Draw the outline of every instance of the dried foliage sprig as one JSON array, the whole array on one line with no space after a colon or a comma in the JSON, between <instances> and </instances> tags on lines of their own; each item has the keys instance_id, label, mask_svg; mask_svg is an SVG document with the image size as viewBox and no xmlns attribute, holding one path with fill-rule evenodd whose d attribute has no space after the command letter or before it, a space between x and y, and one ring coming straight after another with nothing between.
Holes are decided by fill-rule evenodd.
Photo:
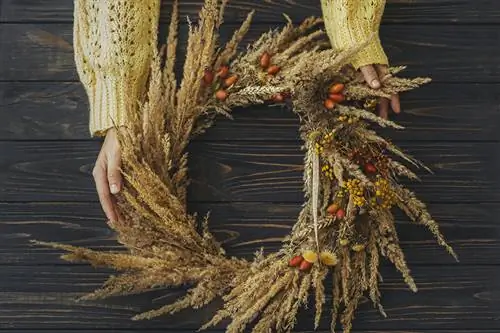
<instances>
[{"instance_id":1,"label":"dried foliage sprig","mask_svg":"<svg viewBox=\"0 0 500 333\"><path fill-rule=\"evenodd\" d=\"M188 307L199 308L221 296L225 304L203 328L207 328L229 319L228 332L240 333L253 323L253 332L273 331L290 332L294 327L299 309L308 305L309 295L314 295L315 327L319 325L325 306L326 280L332 280L331 331L339 320L345 332L350 332L354 315L362 296L367 293L377 309L385 316L380 300L379 269L381 256L387 258L400 272L411 290L417 290L399 242L392 208L399 207L411 220L428 228L438 241L451 255L456 256L422 202L398 181L400 176L418 180L416 175L405 163L418 167L423 166L389 141L379 136L371 126L403 129L396 123L378 118L372 113L376 98L413 89L428 82L427 78L405 79L393 76L387 77L381 90L373 90L361 82L355 70L347 65L351 57L364 45L339 53L329 48L325 33L317 27L322 20L311 17L296 27L290 21L282 28L265 33L244 51L240 51L239 45L250 28L252 12L227 44L219 49L219 30L227 1L206 0L196 25L190 25L183 75L179 88L174 71L178 26L177 0L174 5L167 43L153 58L147 92L126 132L120 134L124 178L126 183L118 202L122 219L109 224L129 252L105 252L54 243L36 243L66 251L64 259L113 268L120 272L87 298L98 298L142 292L155 287L191 285L186 295L174 303L136 316L136 320L174 313ZM264 103L290 105L301 121L300 132L304 142L304 183L305 201L296 222L279 251L265 256L260 251L252 262L228 257L208 228L208 216L203 218L187 213L186 192L189 184L186 147L192 138L211 126L218 114L230 117L232 108ZM391 75L399 73L404 67L390 68Z\"/></svg>"}]
</instances>

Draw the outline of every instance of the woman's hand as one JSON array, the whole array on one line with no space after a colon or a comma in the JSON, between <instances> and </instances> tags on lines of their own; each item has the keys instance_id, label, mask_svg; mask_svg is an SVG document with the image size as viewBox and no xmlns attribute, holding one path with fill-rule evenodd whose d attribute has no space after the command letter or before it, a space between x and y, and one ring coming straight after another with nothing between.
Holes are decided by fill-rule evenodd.
<instances>
[{"instance_id":1,"label":"woman's hand","mask_svg":"<svg viewBox=\"0 0 500 333\"><path fill-rule=\"evenodd\" d=\"M390 76L387 65L382 65L376 64L374 65L369 65L361 67L360 69L363 76L368 85L374 89L379 89L382 85L383 81ZM390 99L384 98L380 98L379 105L379 116L385 119L389 118L388 117L389 111L389 105L393 112L397 114L401 113L400 100L398 94L394 94Z\"/></svg>"},{"instance_id":2,"label":"woman's hand","mask_svg":"<svg viewBox=\"0 0 500 333\"><path fill-rule=\"evenodd\" d=\"M121 160L119 142L115 128L112 128L107 131L104 142L97 159L92 173L94 178L101 206L107 218L113 222L117 221L119 217L114 196L112 195L119 193L122 187L122 179L120 170L121 166Z\"/></svg>"}]
</instances>

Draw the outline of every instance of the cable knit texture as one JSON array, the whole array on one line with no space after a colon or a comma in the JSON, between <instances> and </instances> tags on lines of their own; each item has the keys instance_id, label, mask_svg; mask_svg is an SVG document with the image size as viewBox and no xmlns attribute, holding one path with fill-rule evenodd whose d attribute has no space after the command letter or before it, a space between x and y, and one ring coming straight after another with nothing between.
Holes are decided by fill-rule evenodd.
<instances>
[{"instance_id":1,"label":"cable knit texture","mask_svg":"<svg viewBox=\"0 0 500 333\"><path fill-rule=\"evenodd\" d=\"M147 78L150 61L154 50L157 46L157 29L160 7L160 0L114 0L110 1L96 0L75 0L74 19L74 38L75 60L78 73L88 95L90 107L90 116L89 127L92 135L103 135L109 127L126 125L126 115L137 109Z\"/></svg>"},{"instance_id":2,"label":"cable knit texture","mask_svg":"<svg viewBox=\"0 0 500 333\"><path fill-rule=\"evenodd\" d=\"M385 0L321 0L322 7L326 30L334 48L341 50L360 44L372 38L369 44L358 53L353 59L352 64L356 69L362 66L372 64L388 64L388 59L381 45L379 34L379 29L386 2Z\"/></svg>"}]
</instances>

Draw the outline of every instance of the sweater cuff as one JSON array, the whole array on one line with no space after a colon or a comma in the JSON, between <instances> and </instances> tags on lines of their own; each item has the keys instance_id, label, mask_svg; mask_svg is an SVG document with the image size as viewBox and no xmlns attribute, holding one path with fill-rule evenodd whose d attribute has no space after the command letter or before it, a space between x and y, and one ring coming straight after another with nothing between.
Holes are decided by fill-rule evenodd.
<instances>
[{"instance_id":1,"label":"sweater cuff","mask_svg":"<svg viewBox=\"0 0 500 333\"><path fill-rule=\"evenodd\" d=\"M357 52L354 56L352 60L352 64L356 70L363 66L367 65L376 64L388 65L388 59L384 50L381 44L379 36L374 36L370 43Z\"/></svg>"},{"instance_id":2,"label":"sweater cuff","mask_svg":"<svg viewBox=\"0 0 500 333\"><path fill-rule=\"evenodd\" d=\"M138 98L138 93L133 85L126 84L130 81L125 78L108 76L106 77L97 78L95 86L89 93L90 109L89 129L92 136L104 136L107 130L113 127L125 126L127 124L128 116L134 109L137 104Z\"/></svg>"}]
</instances>

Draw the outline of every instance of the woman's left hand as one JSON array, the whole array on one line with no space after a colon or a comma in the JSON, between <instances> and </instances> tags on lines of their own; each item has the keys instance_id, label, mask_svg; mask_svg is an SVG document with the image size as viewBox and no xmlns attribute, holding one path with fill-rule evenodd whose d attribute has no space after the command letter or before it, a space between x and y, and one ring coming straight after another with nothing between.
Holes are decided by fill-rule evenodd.
<instances>
[{"instance_id":1,"label":"woman's left hand","mask_svg":"<svg viewBox=\"0 0 500 333\"><path fill-rule=\"evenodd\" d=\"M379 89L382 85L384 80L391 76L389 72L387 65L373 64L375 65L370 65L362 66L360 70L365 80L370 87L374 89ZM393 94L390 99L386 98L380 98L379 104L378 108L379 116L387 120L389 113L389 108L391 108L394 113L399 114L401 111L399 95Z\"/></svg>"}]
</instances>

